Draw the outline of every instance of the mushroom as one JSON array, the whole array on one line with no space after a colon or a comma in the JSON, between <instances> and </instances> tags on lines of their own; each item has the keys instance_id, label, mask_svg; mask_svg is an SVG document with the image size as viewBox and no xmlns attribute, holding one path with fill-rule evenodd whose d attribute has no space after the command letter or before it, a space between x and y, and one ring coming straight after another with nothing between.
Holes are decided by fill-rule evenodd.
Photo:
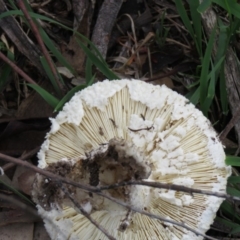
<instances>
[{"instance_id":1,"label":"mushroom","mask_svg":"<svg viewBox=\"0 0 240 240\"><path fill-rule=\"evenodd\" d=\"M227 179L231 172L231 168L225 165L225 156L223 147L210 123L197 108L185 98L165 86L155 86L139 80L120 80L110 81L106 80L97 83L77 93L64 107L55 119L51 119L52 126L38 154L40 168L48 170L67 178L95 187L101 187L128 181L141 180L180 185L188 187L222 193L226 192ZM223 199L212 196L202 195L138 185L130 185L104 191L105 194L136 208L181 223L204 234L209 228ZM89 216L101 225L110 234L117 239L204 239L185 228L151 218L147 216L130 210L95 193L90 193L75 187L64 185L68 192ZM44 221L47 231L52 239L79 239L84 240L107 239L103 232L93 226L79 209L54 182L41 175L37 175L32 192L33 198Z\"/></svg>"}]
</instances>

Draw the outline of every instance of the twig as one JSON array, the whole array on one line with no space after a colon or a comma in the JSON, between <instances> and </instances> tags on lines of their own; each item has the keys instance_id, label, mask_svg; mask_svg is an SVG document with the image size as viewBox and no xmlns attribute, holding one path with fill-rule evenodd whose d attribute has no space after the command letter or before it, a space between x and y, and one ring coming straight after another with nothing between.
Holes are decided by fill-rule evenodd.
<instances>
[{"instance_id":1,"label":"twig","mask_svg":"<svg viewBox=\"0 0 240 240\"><path fill-rule=\"evenodd\" d=\"M227 194L215 192L204 190L196 189L183 186L174 184L167 184L158 182L138 181L128 181L126 182L122 182L114 184L108 186L100 187L99 190L107 190L116 188L129 185L138 185L152 187L156 188L160 188L178 191L189 193L189 194L193 195L193 193L203 194L204 195L215 196L220 198L224 198L234 200L238 200L239 202L240 198L239 197L235 197Z\"/></svg>"},{"instance_id":2,"label":"twig","mask_svg":"<svg viewBox=\"0 0 240 240\"><path fill-rule=\"evenodd\" d=\"M40 147L36 147L36 148L31 150L26 153L24 153L21 157L22 160L26 160L30 158L34 155L39 151ZM5 171L13 167L14 166L16 165L13 163L8 163L3 166L2 167L3 170Z\"/></svg>"},{"instance_id":3,"label":"twig","mask_svg":"<svg viewBox=\"0 0 240 240\"><path fill-rule=\"evenodd\" d=\"M34 22L30 16L26 7L24 4L23 0L17 0L17 3L19 7L22 11L24 15L29 23L31 27L31 29L36 38L39 45L45 58L48 63L51 70L54 76L56 82L58 86L61 91L61 94L65 93L64 92L64 88L62 84L59 80L59 78L56 69L48 52L45 46L41 37L37 26Z\"/></svg>"},{"instance_id":4,"label":"twig","mask_svg":"<svg viewBox=\"0 0 240 240\"><path fill-rule=\"evenodd\" d=\"M62 190L68 197L73 203L80 211L82 215L83 215L98 229L104 234L111 240L116 240L115 238L108 233L106 229L105 229L93 219L92 218L81 206L78 202L74 200L74 199L68 191L63 185L63 184L59 182L58 184L59 186Z\"/></svg>"},{"instance_id":5,"label":"twig","mask_svg":"<svg viewBox=\"0 0 240 240\"><path fill-rule=\"evenodd\" d=\"M0 58L6 63L16 72L21 76L28 82L32 84L38 85L34 80L25 73L14 63L9 59L0 51Z\"/></svg>"},{"instance_id":6,"label":"twig","mask_svg":"<svg viewBox=\"0 0 240 240\"><path fill-rule=\"evenodd\" d=\"M12 197L13 196L8 196L4 194L0 193L0 199L6 201L7 203L11 203L15 205L16 206L17 206L23 210L28 212L39 219L40 221L40 218L38 214L37 210L30 206L17 199L16 200L16 196Z\"/></svg>"},{"instance_id":7,"label":"twig","mask_svg":"<svg viewBox=\"0 0 240 240\"><path fill-rule=\"evenodd\" d=\"M172 224L175 225L182 227L198 235L205 237L207 239L214 240L218 240L215 238L213 238L204 234L199 232L200 231L195 230L190 227L186 226L184 223L180 223L173 220L168 219L151 213L146 212L134 207L133 206L118 200L114 198L99 192L97 194L114 202L131 210L132 211L137 212L144 215L148 216L148 217L157 219L161 221L167 222Z\"/></svg>"},{"instance_id":8,"label":"twig","mask_svg":"<svg viewBox=\"0 0 240 240\"><path fill-rule=\"evenodd\" d=\"M100 193L100 191L118 187L126 185L131 185L135 184L153 187L168 189L190 193L194 193L203 194L219 197L231 200L240 200L240 197L232 196L228 194L219 193L208 191L190 188L185 187L183 186L172 184L167 184L156 182L137 181L134 183L130 181L131 182L125 182L117 184L110 185L106 187L95 187L88 185L79 183L71 180L67 178L62 177L53 173L52 172L41 169L23 160L8 156L1 153L0 154L0 159L14 163L31 169L36 172L41 174L49 178L54 181L60 181L64 183L69 184L76 187L84 190L90 192L96 193Z\"/></svg>"},{"instance_id":9,"label":"twig","mask_svg":"<svg viewBox=\"0 0 240 240\"><path fill-rule=\"evenodd\" d=\"M66 178L59 176L48 171L44 170L32 165L29 163L16 158L11 157L0 153L0 159L7 161L9 161L31 169L49 178L53 181L54 180L59 182L66 183L84 190L88 192L92 192L104 197L125 207L126 207L131 210L148 216L152 218L155 218L159 220L168 222L182 227L198 235L200 235L212 240L217 240L214 238L212 238L205 235L189 227L182 223L176 222L172 220L166 219L150 213L143 211L142 211L123 202L117 200L101 192L101 188L89 186L87 185L78 183ZM224 196L224 194L220 197L231 198L229 199L239 200L239 198L237 197L233 197L229 195L225 194ZM169 184L165 184L165 189L166 188L169 189ZM174 185L171 185L171 189L174 190ZM200 190L203 195L205 191ZM192 192L194 192L194 189L191 189ZM215 196L214 192L211 195ZM164 187L163 183L162 188ZM189 192L189 188L188 191L186 192Z\"/></svg>"},{"instance_id":10,"label":"twig","mask_svg":"<svg viewBox=\"0 0 240 240\"><path fill-rule=\"evenodd\" d=\"M30 169L31 169L36 172L49 178L54 181L60 181L64 183L69 184L71 185L87 191L94 192L99 192L100 190L96 187L94 187L83 184L78 183L66 178L60 176L53 173L52 172L41 169L27 162L20 159L8 156L1 153L0 154L0 159L14 163Z\"/></svg>"}]
</instances>

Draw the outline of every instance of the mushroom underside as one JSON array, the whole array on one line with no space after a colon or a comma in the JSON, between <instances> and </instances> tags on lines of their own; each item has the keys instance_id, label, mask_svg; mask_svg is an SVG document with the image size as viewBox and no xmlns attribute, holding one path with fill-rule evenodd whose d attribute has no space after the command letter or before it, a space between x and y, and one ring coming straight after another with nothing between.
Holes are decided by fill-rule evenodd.
<instances>
[{"instance_id":1,"label":"mushroom underside","mask_svg":"<svg viewBox=\"0 0 240 240\"><path fill-rule=\"evenodd\" d=\"M60 129L48 135L45 145L39 156L45 156L40 164L48 170L75 181L97 187L101 187L126 181L143 180L180 185L209 191L225 192L227 177L230 173L230 168L226 167L224 161L224 152L215 132L211 128L207 119L181 96L164 87L151 87L142 83L145 88L144 91L150 92L155 96L153 91L157 91L161 99L157 107L153 107L144 100L136 100L130 81L126 81L125 85L106 101L101 107L91 105L83 99L87 91L82 95L82 102L83 116L79 124L65 122L60 124ZM216 197L187 193L165 189L159 189L136 185L129 185L102 191L102 192L140 210L182 223L202 233L206 232L213 220L222 200ZM117 239L203 239L182 227L167 223L133 211L94 193L90 193L68 185L64 185L67 190L87 213ZM107 239L103 232L93 226L89 221L55 183L42 176L38 176L34 186L33 197L44 219L46 227L52 239ZM139 85L139 80L134 83Z\"/></svg>"}]
</instances>

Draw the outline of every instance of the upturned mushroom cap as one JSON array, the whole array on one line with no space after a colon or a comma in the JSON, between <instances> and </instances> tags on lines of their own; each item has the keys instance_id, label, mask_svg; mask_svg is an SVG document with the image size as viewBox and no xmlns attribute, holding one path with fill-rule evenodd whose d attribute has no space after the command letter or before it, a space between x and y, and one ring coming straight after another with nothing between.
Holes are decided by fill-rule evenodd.
<instances>
[{"instance_id":1,"label":"upturned mushroom cap","mask_svg":"<svg viewBox=\"0 0 240 240\"><path fill-rule=\"evenodd\" d=\"M145 180L179 185L222 193L226 191L227 178L231 173L231 169L225 165L225 155L221 144L209 121L187 99L164 86L156 86L137 80L122 80L110 81L106 80L97 83L76 94L64 107L55 119L51 119L52 123L51 131L47 135L38 155L40 167L76 181L94 186L103 186L129 180ZM208 230L223 199L215 197L147 187L147 186L132 185L110 190L104 192L108 195L137 208L184 224L202 233ZM148 239L179 239L190 240L203 238L181 227L160 221L141 214L133 212L103 197L70 186L66 186L68 190L81 207L110 234L117 239L129 239L133 240ZM61 190L57 190L56 186L44 177L39 175L34 183L33 198L43 219L47 230L52 239L79 239L83 240L108 239L105 235L88 221Z\"/></svg>"}]
</instances>

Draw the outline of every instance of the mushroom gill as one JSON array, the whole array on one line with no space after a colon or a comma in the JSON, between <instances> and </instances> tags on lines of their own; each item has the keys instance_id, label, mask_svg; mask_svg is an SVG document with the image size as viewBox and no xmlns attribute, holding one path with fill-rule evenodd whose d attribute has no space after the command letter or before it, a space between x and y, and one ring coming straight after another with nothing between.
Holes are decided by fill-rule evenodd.
<instances>
[{"instance_id":1,"label":"mushroom gill","mask_svg":"<svg viewBox=\"0 0 240 240\"><path fill-rule=\"evenodd\" d=\"M78 182L100 187L131 180L142 180L173 184L199 189L225 193L226 189L227 178L231 173L231 169L225 165L225 155L222 146L209 122L187 99L164 86L155 86L137 80L106 81L95 84L76 94L52 122L52 127L46 138L39 153L39 167L43 168ZM186 193L171 190L151 188L146 186L131 185L109 190L103 192L108 195L137 208L184 224L203 233L208 230L223 199L217 197ZM65 186L74 198L91 217L105 228L109 234L119 239L203 239L184 228L160 221L130 210L96 194L83 191L72 186ZM103 233L92 225L89 221L57 186L43 176L38 175L34 184L33 197L43 218L47 230L52 239L108 239Z\"/></svg>"}]
</instances>

